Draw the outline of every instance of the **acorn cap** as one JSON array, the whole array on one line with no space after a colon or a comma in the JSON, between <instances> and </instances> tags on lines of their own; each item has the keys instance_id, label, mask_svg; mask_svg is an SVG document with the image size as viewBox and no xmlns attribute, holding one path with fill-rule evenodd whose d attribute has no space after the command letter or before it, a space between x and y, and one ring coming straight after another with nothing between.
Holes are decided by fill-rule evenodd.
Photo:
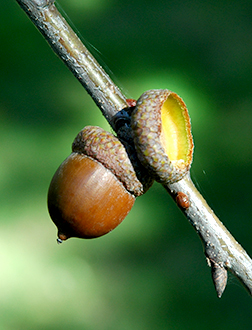
<instances>
[{"instance_id":1,"label":"acorn cap","mask_svg":"<svg viewBox=\"0 0 252 330\"><path fill-rule=\"evenodd\" d=\"M163 90L150 90L142 94L138 100L135 108L132 114L132 120L131 125L138 157L145 167L149 169L157 181L163 184L178 182L189 170L192 162L193 150L193 140L191 130L190 118L185 104L181 98L175 93L165 89Z\"/></svg>"},{"instance_id":2,"label":"acorn cap","mask_svg":"<svg viewBox=\"0 0 252 330\"><path fill-rule=\"evenodd\" d=\"M117 137L97 126L85 126L76 137L72 145L72 151L82 154L88 155L102 164L113 173L130 193L137 197L146 192L152 184L153 180L148 175L147 177L143 175L140 177L133 166L125 147Z\"/></svg>"}]
</instances>

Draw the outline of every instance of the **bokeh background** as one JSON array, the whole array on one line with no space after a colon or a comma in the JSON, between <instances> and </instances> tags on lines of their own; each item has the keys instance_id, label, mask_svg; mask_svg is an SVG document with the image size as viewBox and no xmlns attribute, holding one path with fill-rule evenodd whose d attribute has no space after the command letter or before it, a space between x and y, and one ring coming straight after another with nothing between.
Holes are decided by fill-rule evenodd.
<instances>
[{"instance_id":1,"label":"bokeh background","mask_svg":"<svg viewBox=\"0 0 252 330\"><path fill-rule=\"evenodd\" d=\"M0 12L0 146L0 330L42 329L57 330L71 329L96 330L115 330L250 329L252 319L252 299L231 274L222 299L217 298L203 253L202 245L197 235L163 188L157 183L142 197L137 200L132 211L120 226L107 236L94 240L71 239L60 246L56 244L56 228L50 220L46 205L47 190L52 176L59 164L68 156L74 136L86 125L97 125L110 129L89 96L60 60L55 55L15 1L5 1ZM186 102L191 116L195 145L195 154L191 175L210 205L240 243L252 256L251 186L252 174L252 2L248 0L191 1L183 0L170 1L138 0L131 1L109 0L60 0L59 3L73 22L93 53L128 97L137 98L147 89L168 88L178 93Z\"/></svg>"}]
</instances>

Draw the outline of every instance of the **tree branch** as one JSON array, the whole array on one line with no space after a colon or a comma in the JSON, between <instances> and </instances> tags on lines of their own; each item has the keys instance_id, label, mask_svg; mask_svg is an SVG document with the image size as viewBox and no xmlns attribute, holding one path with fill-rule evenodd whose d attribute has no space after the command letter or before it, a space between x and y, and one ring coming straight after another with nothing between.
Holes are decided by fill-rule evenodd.
<instances>
[{"instance_id":1,"label":"tree branch","mask_svg":"<svg viewBox=\"0 0 252 330\"><path fill-rule=\"evenodd\" d=\"M229 270L236 276L252 295L252 261L246 252L230 233L223 224L217 217L194 185L189 175L188 175L178 182L165 186L165 188L175 200L179 192L184 193L188 198L190 205L188 208L183 208L178 204L200 237L203 243L208 263L211 268L214 283L218 297L221 297L226 285L227 279L227 270Z\"/></svg>"},{"instance_id":2,"label":"tree branch","mask_svg":"<svg viewBox=\"0 0 252 330\"><path fill-rule=\"evenodd\" d=\"M113 116L119 111L127 106L126 99L119 89L112 81L82 43L68 24L58 11L54 4L54 0L16 0L29 17L44 36L54 51L59 56L85 88L102 112L109 123L115 131ZM173 184L170 184L164 187L176 201L178 205L184 213L200 237L203 243L208 263L212 271L212 276L218 297L221 297L226 285L227 279L227 270L229 270L240 280L252 296L252 261L246 252L236 241L217 217L197 190L192 182L189 174L178 182ZM181 192L186 195L187 203L180 202L178 198Z\"/></svg>"},{"instance_id":3,"label":"tree branch","mask_svg":"<svg viewBox=\"0 0 252 330\"><path fill-rule=\"evenodd\" d=\"M113 129L115 129L112 118L118 111L127 106L126 99L119 89L101 67L80 40L75 33L56 8L53 0L17 0L20 6L26 13L48 42L51 47L61 60L65 63L91 96Z\"/></svg>"}]
</instances>

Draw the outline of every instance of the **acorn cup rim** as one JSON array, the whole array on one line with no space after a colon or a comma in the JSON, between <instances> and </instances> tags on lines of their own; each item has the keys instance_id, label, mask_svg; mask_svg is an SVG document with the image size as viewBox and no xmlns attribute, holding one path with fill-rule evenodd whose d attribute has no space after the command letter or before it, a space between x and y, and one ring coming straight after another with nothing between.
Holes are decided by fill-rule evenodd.
<instances>
[{"instance_id":1,"label":"acorn cup rim","mask_svg":"<svg viewBox=\"0 0 252 330\"><path fill-rule=\"evenodd\" d=\"M135 145L139 159L148 169L156 180L163 184L173 183L178 181L184 177L189 171L192 162L194 145L191 130L191 124L189 114L186 106L183 100L175 93L167 89L156 89L147 91L141 95L132 114L132 119L131 124ZM184 154L185 158L171 159L168 154L172 144L178 155ZM170 108L166 109L168 114L163 115L164 107L167 101L175 104L170 104ZM164 125L170 126L167 129ZM167 137L168 133L172 136Z\"/></svg>"}]
</instances>

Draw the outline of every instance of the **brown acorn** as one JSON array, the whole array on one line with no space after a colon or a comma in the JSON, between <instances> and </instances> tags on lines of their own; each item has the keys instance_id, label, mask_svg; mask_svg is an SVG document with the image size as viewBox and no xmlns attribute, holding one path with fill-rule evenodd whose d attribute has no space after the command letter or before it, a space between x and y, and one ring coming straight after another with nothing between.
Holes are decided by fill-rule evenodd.
<instances>
[{"instance_id":1,"label":"brown acorn","mask_svg":"<svg viewBox=\"0 0 252 330\"><path fill-rule=\"evenodd\" d=\"M48 192L48 207L50 215L53 221L58 228L58 243L70 237L89 238L93 238L101 236L109 232L119 225L129 212L133 205L136 197L144 193L152 183L148 176L140 181L130 160L124 146L113 134L109 133L98 127L88 126L83 129L77 136L74 141L72 147L72 153L60 166L53 177Z\"/></svg>"}]
</instances>

